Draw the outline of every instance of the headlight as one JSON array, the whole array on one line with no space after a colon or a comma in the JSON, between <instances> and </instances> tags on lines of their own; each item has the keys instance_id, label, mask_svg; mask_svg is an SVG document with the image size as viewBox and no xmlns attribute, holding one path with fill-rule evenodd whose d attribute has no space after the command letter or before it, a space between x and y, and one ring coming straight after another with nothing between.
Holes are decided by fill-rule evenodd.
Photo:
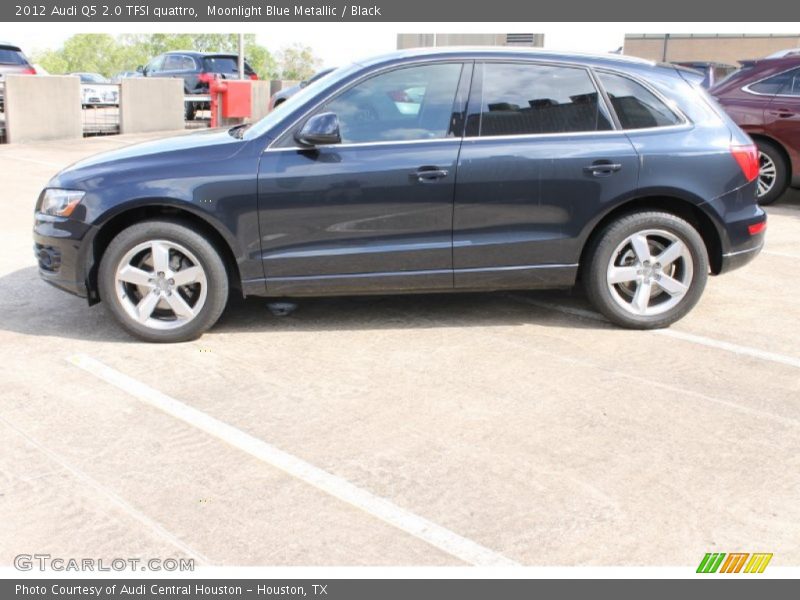
<instances>
[{"instance_id":1,"label":"headlight","mask_svg":"<svg viewBox=\"0 0 800 600\"><path fill-rule=\"evenodd\" d=\"M40 211L47 214L66 217L71 215L75 208L80 203L86 192L75 190L69 190L49 188L45 190L40 207Z\"/></svg>"}]
</instances>

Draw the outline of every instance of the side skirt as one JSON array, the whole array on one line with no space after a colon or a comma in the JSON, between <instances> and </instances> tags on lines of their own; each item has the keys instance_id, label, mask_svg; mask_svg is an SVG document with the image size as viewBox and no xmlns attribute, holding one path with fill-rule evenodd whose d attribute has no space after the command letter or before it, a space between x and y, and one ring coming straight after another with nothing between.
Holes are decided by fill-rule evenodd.
<instances>
[{"instance_id":1,"label":"side skirt","mask_svg":"<svg viewBox=\"0 0 800 600\"><path fill-rule=\"evenodd\" d=\"M242 287L245 296L327 296L344 295L476 291L567 288L575 284L578 268L578 264L544 264L482 268L389 272L289 277L276 277L244 281Z\"/></svg>"}]
</instances>

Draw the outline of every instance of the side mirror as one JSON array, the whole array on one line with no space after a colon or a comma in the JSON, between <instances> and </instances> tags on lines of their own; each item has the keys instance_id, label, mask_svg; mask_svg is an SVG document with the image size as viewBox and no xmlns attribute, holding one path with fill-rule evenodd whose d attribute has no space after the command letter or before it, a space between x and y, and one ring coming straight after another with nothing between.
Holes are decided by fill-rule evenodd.
<instances>
[{"instance_id":1,"label":"side mirror","mask_svg":"<svg viewBox=\"0 0 800 600\"><path fill-rule=\"evenodd\" d=\"M321 113L310 118L295 135L295 140L301 145L310 147L320 145L337 144L341 142L339 122L337 115L331 112Z\"/></svg>"},{"instance_id":2,"label":"side mirror","mask_svg":"<svg viewBox=\"0 0 800 600\"><path fill-rule=\"evenodd\" d=\"M137 65L136 71L139 73L144 73L145 67L141 65L139 65L138 67Z\"/></svg>"}]
</instances>

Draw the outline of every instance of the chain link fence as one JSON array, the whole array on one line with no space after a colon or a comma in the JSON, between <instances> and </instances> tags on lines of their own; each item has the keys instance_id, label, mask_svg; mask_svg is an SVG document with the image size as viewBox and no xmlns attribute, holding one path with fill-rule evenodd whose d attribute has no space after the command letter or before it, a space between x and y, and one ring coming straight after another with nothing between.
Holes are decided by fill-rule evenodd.
<instances>
[{"instance_id":1,"label":"chain link fence","mask_svg":"<svg viewBox=\"0 0 800 600\"><path fill-rule=\"evenodd\" d=\"M119 84L81 84L82 124L84 137L102 135L118 134L120 130L120 118L119 114L120 88Z\"/></svg>"}]
</instances>

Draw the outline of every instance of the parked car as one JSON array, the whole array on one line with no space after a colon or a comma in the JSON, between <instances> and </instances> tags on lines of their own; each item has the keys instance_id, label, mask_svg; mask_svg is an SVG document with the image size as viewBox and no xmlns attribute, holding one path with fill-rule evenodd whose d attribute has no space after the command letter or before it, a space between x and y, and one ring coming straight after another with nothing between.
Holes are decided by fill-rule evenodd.
<instances>
[{"instance_id":1,"label":"parked car","mask_svg":"<svg viewBox=\"0 0 800 600\"><path fill-rule=\"evenodd\" d=\"M98 73L70 73L70 75L79 77L81 82L81 103L83 107L98 106L110 106L119 104L119 89L117 85L111 83L109 79Z\"/></svg>"},{"instance_id":2,"label":"parked car","mask_svg":"<svg viewBox=\"0 0 800 600\"><path fill-rule=\"evenodd\" d=\"M770 204L779 198L789 185L800 186L800 55L791 55L782 58L742 61L742 67L728 78L713 88L711 92L739 126L752 137L759 149L760 171L757 189L760 204Z\"/></svg>"},{"instance_id":3,"label":"parked car","mask_svg":"<svg viewBox=\"0 0 800 600\"><path fill-rule=\"evenodd\" d=\"M308 79L301 82L293 86L288 87L279 91L272 95L270 102L270 110L271 110L279 106L302 89L324 77L336 69L332 67L321 70Z\"/></svg>"},{"instance_id":4,"label":"parked car","mask_svg":"<svg viewBox=\"0 0 800 600\"><path fill-rule=\"evenodd\" d=\"M117 74L112 78L112 82L118 84L124 79L131 78L137 78L142 77L141 73L137 71L124 71Z\"/></svg>"},{"instance_id":5,"label":"parked car","mask_svg":"<svg viewBox=\"0 0 800 600\"><path fill-rule=\"evenodd\" d=\"M6 74L21 75L33 75L37 74L35 69L18 46L5 42L0 41L0 82L2 82ZM4 111L4 88L0 85L0 111Z\"/></svg>"},{"instance_id":6,"label":"parked car","mask_svg":"<svg viewBox=\"0 0 800 600\"><path fill-rule=\"evenodd\" d=\"M778 51L769 55L764 58L782 58L790 56L800 55L800 48L791 48Z\"/></svg>"},{"instance_id":7,"label":"parked car","mask_svg":"<svg viewBox=\"0 0 800 600\"><path fill-rule=\"evenodd\" d=\"M107 306L127 331L147 341L168 342L194 339L216 323L233 288L245 296L281 297L548 288L567 288L581 281L594 305L616 325L641 329L664 327L681 318L698 302L710 274L722 273L751 261L762 248L767 217L754 198L759 158L751 140L700 87L689 83L677 67L610 55L596 57L507 48L402 51L339 69L317 84L301 90L286 109L272 112L258 123L159 140L98 155L64 169L50 180L36 203L34 235L40 274L45 281ZM391 94L413 88L416 111L400 110Z\"/></svg>"},{"instance_id":8,"label":"parked car","mask_svg":"<svg viewBox=\"0 0 800 600\"><path fill-rule=\"evenodd\" d=\"M716 83L720 82L732 73L738 69L735 65L709 61L684 61L680 62L675 62L674 64L695 70L702 74L701 85L707 89L713 87Z\"/></svg>"},{"instance_id":9,"label":"parked car","mask_svg":"<svg viewBox=\"0 0 800 600\"><path fill-rule=\"evenodd\" d=\"M188 95L203 95L208 93L208 84L213 78L234 79L238 78L238 54L185 51L171 51L160 55L151 60L146 66L140 66L138 70L144 77L165 77L182 78L184 82L184 92ZM206 110L210 107L208 102L185 102L185 119L190 120L194 119L197 110ZM245 59L244 73L247 78L257 80L258 76Z\"/></svg>"}]
</instances>

